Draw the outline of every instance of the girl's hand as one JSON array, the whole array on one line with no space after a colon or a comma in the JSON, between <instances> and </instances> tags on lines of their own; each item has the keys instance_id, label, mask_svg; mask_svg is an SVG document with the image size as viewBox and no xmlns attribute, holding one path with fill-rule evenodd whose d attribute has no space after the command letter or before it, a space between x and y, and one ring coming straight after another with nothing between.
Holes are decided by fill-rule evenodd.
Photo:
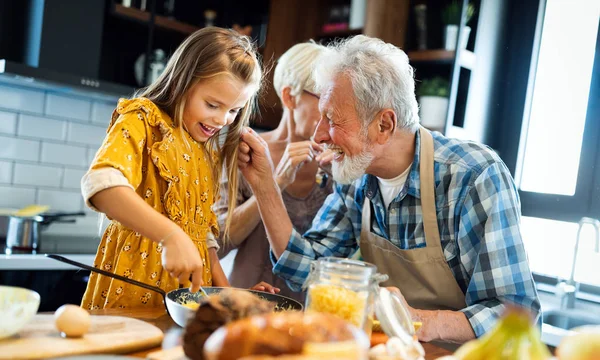
<instances>
[{"instance_id":1,"label":"girl's hand","mask_svg":"<svg viewBox=\"0 0 600 360\"><path fill-rule=\"evenodd\" d=\"M310 140L306 141L298 142L288 144L275 172L278 183L281 189L283 189L294 182L298 171L303 165L313 161L323 150L322 147L315 142Z\"/></svg>"},{"instance_id":2,"label":"girl's hand","mask_svg":"<svg viewBox=\"0 0 600 360\"><path fill-rule=\"evenodd\" d=\"M261 282L254 286L249 289L253 290L267 292L268 292L272 294L276 294L280 292L280 289L273 286L263 281L261 281Z\"/></svg>"},{"instance_id":3,"label":"girl's hand","mask_svg":"<svg viewBox=\"0 0 600 360\"><path fill-rule=\"evenodd\" d=\"M202 276L203 272L203 263L198 250L186 233L178 227L172 235L168 235L162 242L163 249L161 256L163 268L173 277L178 279L181 284L185 283L189 280L191 274L191 285L190 292L196 293L203 284Z\"/></svg>"},{"instance_id":4,"label":"girl's hand","mask_svg":"<svg viewBox=\"0 0 600 360\"><path fill-rule=\"evenodd\" d=\"M249 128L245 128L242 135L239 147L238 158L238 165L243 175L253 189L258 188L260 183L269 179L273 179L273 165L268 148L267 143L253 130Z\"/></svg>"}]
</instances>

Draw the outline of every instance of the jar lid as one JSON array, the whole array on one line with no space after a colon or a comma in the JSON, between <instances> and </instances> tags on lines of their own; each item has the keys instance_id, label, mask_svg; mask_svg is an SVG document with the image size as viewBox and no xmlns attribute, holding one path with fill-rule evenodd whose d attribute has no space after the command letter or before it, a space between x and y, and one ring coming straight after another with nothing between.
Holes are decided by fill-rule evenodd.
<instances>
[{"instance_id":1,"label":"jar lid","mask_svg":"<svg viewBox=\"0 0 600 360\"><path fill-rule=\"evenodd\" d=\"M406 344L412 343L415 331L410 313L403 304L399 296L385 288L379 288L375 306L376 315L385 334L391 337L397 337Z\"/></svg>"}]
</instances>

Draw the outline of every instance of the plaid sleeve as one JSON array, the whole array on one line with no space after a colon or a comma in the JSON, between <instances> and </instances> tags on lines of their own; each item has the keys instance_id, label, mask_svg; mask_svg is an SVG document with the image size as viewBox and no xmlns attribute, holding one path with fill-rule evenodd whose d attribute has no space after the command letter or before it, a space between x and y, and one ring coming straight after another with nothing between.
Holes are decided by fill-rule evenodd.
<instances>
[{"instance_id":1,"label":"plaid sleeve","mask_svg":"<svg viewBox=\"0 0 600 360\"><path fill-rule=\"evenodd\" d=\"M292 290L299 291L308 275L312 261L325 256L347 257L355 251L357 247L354 219L357 219L355 207L348 208L346 201L354 201L354 187L349 185L343 186L338 185L333 193L328 196L312 223L311 227L303 236L294 229L290 237L287 248L277 261L272 251L270 255L274 266L273 273L285 279Z\"/></svg>"},{"instance_id":2,"label":"plaid sleeve","mask_svg":"<svg viewBox=\"0 0 600 360\"><path fill-rule=\"evenodd\" d=\"M482 335L493 327L496 319L501 313L505 303L510 303L528 309L537 320L540 310L540 304L520 232L520 204L517 191L509 172L502 162L496 162L483 171L478 177L469 191L461 210L458 240L461 258L466 271L471 274L466 293L467 307L462 310L466 315L477 337Z\"/></svg>"}]
</instances>

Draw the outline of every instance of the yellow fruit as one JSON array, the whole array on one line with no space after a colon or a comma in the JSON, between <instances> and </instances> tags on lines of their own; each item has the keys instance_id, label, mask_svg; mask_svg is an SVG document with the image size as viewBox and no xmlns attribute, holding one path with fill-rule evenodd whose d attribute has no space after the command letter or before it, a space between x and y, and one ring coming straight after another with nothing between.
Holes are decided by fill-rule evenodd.
<instances>
[{"instance_id":1,"label":"yellow fruit","mask_svg":"<svg viewBox=\"0 0 600 360\"><path fill-rule=\"evenodd\" d=\"M588 330L564 337L556 350L557 357L561 360L595 360L600 359L600 330Z\"/></svg>"},{"instance_id":2,"label":"yellow fruit","mask_svg":"<svg viewBox=\"0 0 600 360\"><path fill-rule=\"evenodd\" d=\"M365 354L365 352L356 341L341 341L343 342L319 343L305 343L303 349L302 354L312 358L335 359L362 359Z\"/></svg>"}]
</instances>

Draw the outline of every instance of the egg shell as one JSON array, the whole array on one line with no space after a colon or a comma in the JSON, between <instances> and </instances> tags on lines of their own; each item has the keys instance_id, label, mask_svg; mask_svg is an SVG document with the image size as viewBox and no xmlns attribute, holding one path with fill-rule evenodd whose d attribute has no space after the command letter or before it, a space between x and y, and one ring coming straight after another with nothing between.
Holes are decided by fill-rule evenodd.
<instances>
[{"instance_id":1,"label":"egg shell","mask_svg":"<svg viewBox=\"0 0 600 360\"><path fill-rule=\"evenodd\" d=\"M91 324L91 317L87 311L76 305L66 304L57 309L54 316L56 329L63 333L68 337L81 337L87 333Z\"/></svg>"}]
</instances>

